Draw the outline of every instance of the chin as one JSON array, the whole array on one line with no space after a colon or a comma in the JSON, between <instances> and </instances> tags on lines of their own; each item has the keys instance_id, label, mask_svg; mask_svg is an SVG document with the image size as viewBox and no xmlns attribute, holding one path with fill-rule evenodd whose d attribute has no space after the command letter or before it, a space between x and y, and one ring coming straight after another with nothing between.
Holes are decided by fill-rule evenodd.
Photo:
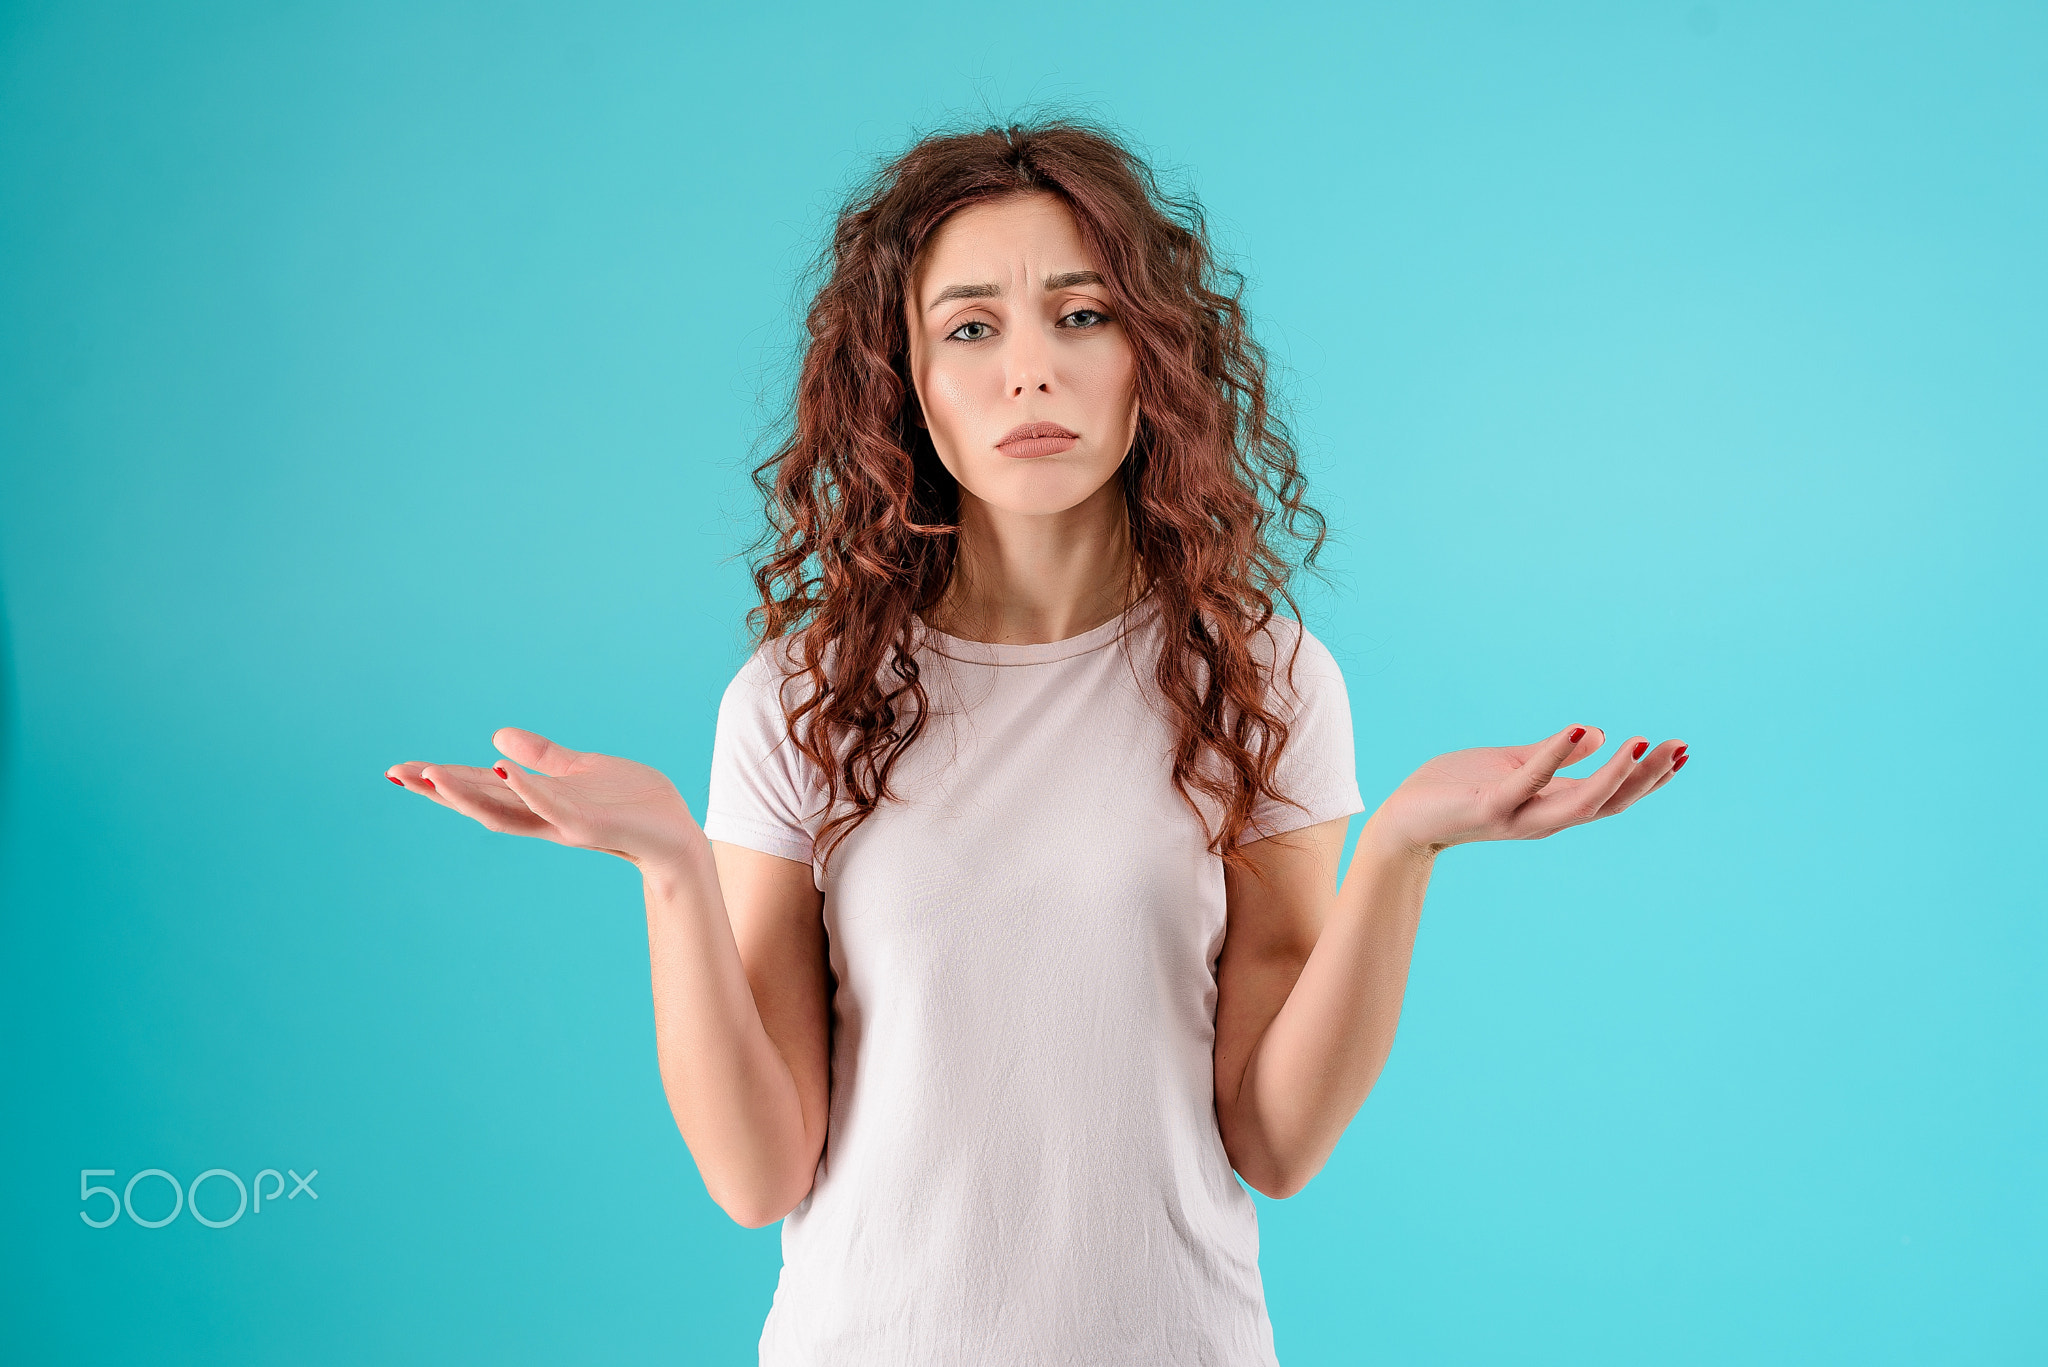
<instances>
[{"instance_id":1,"label":"chin","mask_svg":"<svg viewBox=\"0 0 2048 1367\"><path fill-rule=\"evenodd\" d=\"M1042 457L1040 461L1012 462L1013 468L988 472L970 483L962 482L967 491L993 509L1017 515L1049 515L1063 513L1088 500L1116 471L1094 471L1067 466L1050 468Z\"/></svg>"}]
</instances>

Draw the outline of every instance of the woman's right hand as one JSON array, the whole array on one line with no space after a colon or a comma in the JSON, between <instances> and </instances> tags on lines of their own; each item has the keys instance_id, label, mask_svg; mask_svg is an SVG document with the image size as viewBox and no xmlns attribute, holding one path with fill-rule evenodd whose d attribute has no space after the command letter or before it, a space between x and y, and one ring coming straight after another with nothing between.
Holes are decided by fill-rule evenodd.
<instances>
[{"instance_id":1,"label":"woman's right hand","mask_svg":"<svg viewBox=\"0 0 2048 1367\"><path fill-rule=\"evenodd\" d=\"M680 865L703 838L683 798L670 780L651 767L619 757L566 749L533 732L505 727L494 734L492 743L509 760L489 768L405 761L386 771L389 779L474 819L491 831L534 837L616 855L642 868Z\"/></svg>"}]
</instances>

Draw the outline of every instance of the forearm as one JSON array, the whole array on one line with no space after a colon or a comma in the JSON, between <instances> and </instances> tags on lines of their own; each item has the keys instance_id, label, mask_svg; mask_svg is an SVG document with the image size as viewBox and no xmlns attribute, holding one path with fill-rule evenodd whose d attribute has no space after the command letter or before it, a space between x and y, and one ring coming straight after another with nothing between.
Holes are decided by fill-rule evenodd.
<instances>
[{"instance_id":1,"label":"forearm","mask_svg":"<svg viewBox=\"0 0 2048 1367\"><path fill-rule=\"evenodd\" d=\"M1369 819L1326 922L1290 993L1249 1056L1233 1109L1241 1150L1239 1169L1266 1194L1284 1196L1300 1189L1322 1166L1381 1073L1395 1038L1423 902L1436 855L1391 838Z\"/></svg>"},{"instance_id":2,"label":"forearm","mask_svg":"<svg viewBox=\"0 0 2048 1367\"><path fill-rule=\"evenodd\" d=\"M699 833L675 864L643 868L659 1068L672 1113L713 1199L740 1223L758 1227L781 1217L800 1199L811 1183L816 1147L808 1144L799 1093L789 1066L764 1028L728 919L708 841Z\"/></svg>"}]
</instances>

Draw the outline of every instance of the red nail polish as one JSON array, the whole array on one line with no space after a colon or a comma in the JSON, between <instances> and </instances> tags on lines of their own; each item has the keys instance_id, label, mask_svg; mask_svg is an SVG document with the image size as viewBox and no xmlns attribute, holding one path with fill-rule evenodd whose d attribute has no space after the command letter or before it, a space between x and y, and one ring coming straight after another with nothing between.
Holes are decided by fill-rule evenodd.
<instances>
[{"instance_id":1,"label":"red nail polish","mask_svg":"<svg viewBox=\"0 0 2048 1367\"><path fill-rule=\"evenodd\" d=\"M1586 728L1582 727L1576 727L1569 733L1568 738L1570 742L1575 744L1583 737L1586 732Z\"/></svg>"},{"instance_id":2,"label":"red nail polish","mask_svg":"<svg viewBox=\"0 0 2048 1367\"><path fill-rule=\"evenodd\" d=\"M1674 773L1683 768L1690 755L1681 754L1673 766Z\"/></svg>"},{"instance_id":3,"label":"red nail polish","mask_svg":"<svg viewBox=\"0 0 2048 1367\"><path fill-rule=\"evenodd\" d=\"M388 780L402 787L404 787L403 780L395 776L387 775Z\"/></svg>"},{"instance_id":4,"label":"red nail polish","mask_svg":"<svg viewBox=\"0 0 2048 1367\"><path fill-rule=\"evenodd\" d=\"M509 776L503 768L495 766L492 771L502 778L508 778Z\"/></svg>"},{"instance_id":5,"label":"red nail polish","mask_svg":"<svg viewBox=\"0 0 2048 1367\"><path fill-rule=\"evenodd\" d=\"M1639 741L1634 748L1632 756L1633 759L1640 760L1648 747L1648 741Z\"/></svg>"}]
</instances>

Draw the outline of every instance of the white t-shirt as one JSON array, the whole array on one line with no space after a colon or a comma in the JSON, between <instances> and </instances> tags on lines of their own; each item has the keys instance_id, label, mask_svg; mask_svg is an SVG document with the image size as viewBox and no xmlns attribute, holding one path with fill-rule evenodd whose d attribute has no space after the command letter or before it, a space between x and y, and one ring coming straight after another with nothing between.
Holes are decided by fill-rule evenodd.
<instances>
[{"instance_id":1,"label":"white t-shirt","mask_svg":"<svg viewBox=\"0 0 2048 1367\"><path fill-rule=\"evenodd\" d=\"M816 870L811 841L822 820L822 781L787 740L777 691L787 641L768 642L740 670L721 700L704 831L711 838L814 864L834 976L829 1131L812 1190L782 1223L783 1268L759 1345L762 1367L1160 1366L1249 1367L1276 1362L1259 1271L1255 1208L1222 1146L1213 1100L1215 968L1226 930L1224 866L1170 779L1172 726L1154 700L1158 615L1150 597L1122 617L1063 642L1011 645L970 642L917 625L916 650L933 708L924 734L901 755L890 782L894 793ZM1285 660L1294 632L1302 635L1292 693L1279 678L1274 695L1293 728L1278 783L1307 810L1267 803L1247 840L1362 811L1345 683L1326 647L1291 620L1277 617L1257 642L1262 658Z\"/></svg>"}]
</instances>

